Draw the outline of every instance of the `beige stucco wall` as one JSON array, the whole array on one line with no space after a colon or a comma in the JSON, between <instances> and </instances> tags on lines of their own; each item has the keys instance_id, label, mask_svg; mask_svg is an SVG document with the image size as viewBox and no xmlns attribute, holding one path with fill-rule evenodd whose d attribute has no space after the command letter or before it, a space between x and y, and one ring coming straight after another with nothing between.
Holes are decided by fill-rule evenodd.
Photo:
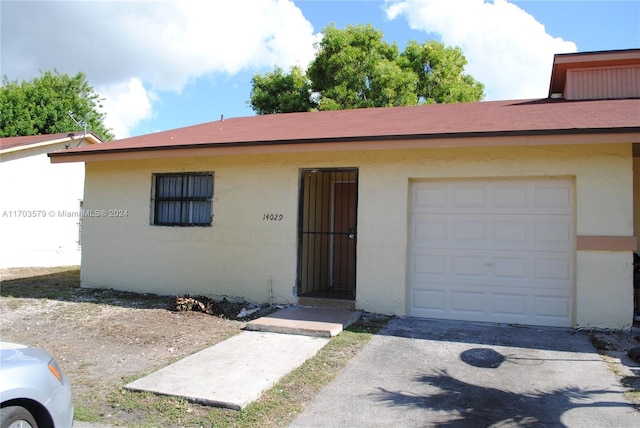
<instances>
[{"instance_id":1,"label":"beige stucco wall","mask_svg":"<svg viewBox=\"0 0 640 428\"><path fill-rule=\"evenodd\" d=\"M359 167L359 187L357 261L357 307L368 311L399 315L407 314L406 266L409 185L412 180L454 178L572 177L576 181L576 235L629 236L633 234L633 183L631 148L629 144L606 145L430 149L358 152L324 152L309 154L285 154L208 157L137 161L91 162L87 164L85 209L126 210L125 216L84 218L82 285L171 294L189 293L222 296L240 296L260 302L295 303L299 169L304 168L337 167ZM631 257L629 252L578 251L576 257L576 293L575 326L622 328L630 326L632 313L631 288ZM214 171L214 220L211 228L150 227L150 191L153 172ZM283 221L263 221L263 215L270 213L283 214Z\"/></svg>"}]
</instances>

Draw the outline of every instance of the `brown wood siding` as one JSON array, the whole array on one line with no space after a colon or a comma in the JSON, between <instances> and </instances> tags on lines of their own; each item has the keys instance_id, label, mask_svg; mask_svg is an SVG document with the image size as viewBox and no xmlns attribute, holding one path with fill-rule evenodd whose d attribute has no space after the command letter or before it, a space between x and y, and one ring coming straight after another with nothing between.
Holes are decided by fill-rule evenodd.
<instances>
[{"instance_id":1,"label":"brown wood siding","mask_svg":"<svg viewBox=\"0 0 640 428\"><path fill-rule=\"evenodd\" d=\"M620 67L610 67L567 70L566 84L564 97L569 100L604 99L640 98L640 66L622 66Z\"/></svg>"}]
</instances>

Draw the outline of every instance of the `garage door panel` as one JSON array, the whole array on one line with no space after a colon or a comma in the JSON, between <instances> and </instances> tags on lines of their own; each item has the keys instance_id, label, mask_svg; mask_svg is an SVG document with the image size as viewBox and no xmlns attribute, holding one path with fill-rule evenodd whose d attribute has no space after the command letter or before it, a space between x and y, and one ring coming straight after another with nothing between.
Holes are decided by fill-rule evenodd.
<instances>
[{"instance_id":1,"label":"garage door panel","mask_svg":"<svg viewBox=\"0 0 640 428\"><path fill-rule=\"evenodd\" d=\"M484 314L487 310L486 293L482 292L474 292L467 290L460 290L456 291L452 291L450 296L451 300L451 313L463 313L467 314L473 312L479 314Z\"/></svg>"},{"instance_id":2,"label":"garage door panel","mask_svg":"<svg viewBox=\"0 0 640 428\"><path fill-rule=\"evenodd\" d=\"M408 270L410 316L561 326L570 326L572 322L575 253L573 211L573 186L570 180L542 180L421 182L412 184L412 206L410 230L410 250Z\"/></svg>"},{"instance_id":3,"label":"garage door panel","mask_svg":"<svg viewBox=\"0 0 640 428\"><path fill-rule=\"evenodd\" d=\"M526 317L528 296L524 293L502 293L498 292L494 294L493 304L494 304L493 310L497 314L503 316Z\"/></svg>"},{"instance_id":4,"label":"garage door panel","mask_svg":"<svg viewBox=\"0 0 640 428\"><path fill-rule=\"evenodd\" d=\"M454 248L471 248L487 250L498 250L502 249L517 250L527 250L535 247L539 251L566 251L574 246L574 237L572 217L567 215L558 216L544 215L494 215L488 218L486 214L436 214L432 215L424 214L415 214L413 218L413 222L411 230L411 248L435 248L439 249Z\"/></svg>"},{"instance_id":5,"label":"garage door panel","mask_svg":"<svg viewBox=\"0 0 640 428\"><path fill-rule=\"evenodd\" d=\"M451 195L451 203L450 207L456 209L460 209L464 211L472 210L475 212L481 209L485 209L489 207L490 203L488 190L485 186L469 184L467 185L462 185L456 186L450 189Z\"/></svg>"},{"instance_id":6,"label":"garage door panel","mask_svg":"<svg viewBox=\"0 0 640 428\"><path fill-rule=\"evenodd\" d=\"M553 295L539 295L534 297L534 314L538 317L554 317L558 319L566 318L570 316L572 308L572 300L571 296Z\"/></svg>"},{"instance_id":7,"label":"garage door panel","mask_svg":"<svg viewBox=\"0 0 640 428\"><path fill-rule=\"evenodd\" d=\"M517 278L526 279L528 275L529 269L531 262L530 257L526 257L525 255L519 256L495 256L491 258L491 265L487 267L493 268L493 276L497 278L506 278L510 279Z\"/></svg>"},{"instance_id":8,"label":"garage door panel","mask_svg":"<svg viewBox=\"0 0 640 428\"><path fill-rule=\"evenodd\" d=\"M534 260L534 265L533 272L534 279L539 280L541 285L549 280L563 282L561 283L568 287L572 284L573 273L573 259L568 256L559 255L555 258L540 257Z\"/></svg>"},{"instance_id":9,"label":"garage door panel","mask_svg":"<svg viewBox=\"0 0 640 428\"><path fill-rule=\"evenodd\" d=\"M525 214L533 212L553 215L562 214L573 215L573 188L568 180L529 180L506 182L502 182L498 180L487 180L478 182L455 181L451 182L415 182L411 192L413 213L461 213L465 212L474 213L492 213L501 212L505 214Z\"/></svg>"},{"instance_id":10,"label":"garage door panel","mask_svg":"<svg viewBox=\"0 0 640 428\"><path fill-rule=\"evenodd\" d=\"M551 257L548 253L542 253L534 251L495 251L491 253L479 254L473 251L452 249L440 250L424 249L420 248L412 251L409 262L409 271L408 276L409 282L421 282L442 281L442 277L446 277L448 282L474 284L482 286L487 285L514 287L524 286L534 282L541 288L572 288L573 280L573 258L571 254L561 253L555 254Z\"/></svg>"},{"instance_id":11,"label":"garage door panel","mask_svg":"<svg viewBox=\"0 0 640 428\"><path fill-rule=\"evenodd\" d=\"M485 283L486 280L487 272L486 262L486 258L482 256L466 255L468 256L458 255L452 255L450 258L450 265L451 267L449 271L450 276L455 277L465 277L465 280L469 280L469 277Z\"/></svg>"},{"instance_id":12,"label":"garage door panel","mask_svg":"<svg viewBox=\"0 0 640 428\"><path fill-rule=\"evenodd\" d=\"M446 291L444 290L424 289L416 288L412 290L412 300L414 303L415 307L422 311L429 311L431 317L439 317L444 315L447 307L446 300Z\"/></svg>"},{"instance_id":13,"label":"garage door panel","mask_svg":"<svg viewBox=\"0 0 640 428\"><path fill-rule=\"evenodd\" d=\"M422 289L418 287L412 289L412 299L414 303L411 315L419 317L529 324L567 327L571 326L571 318L573 298L570 292L559 290L543 290L525 287L518 289L498 287L479 287L466 284L429 284L429 288Z\"/></svg>"},{"instance_id":14,"label":"garage door panel","mask_svg":"<svg viewBox=\"0 0 640 428\"><path fill-rule=\"evenodd\" d=\"M536 210L539 212L553 211L558 214L564 213L569 214L573 214L573 197L572 186L568 185L567 181L560 180L556 182L551 181L538 183L535 190L535 205L538 209Z\"/></svg>"},{"instance_id":15,"label":"garage door panel","mask_svg":"<svg viewBox=\"0 0 640 428\"><path fill-rule=\"evenodd\" d=\"M541 245L545 245L544 249L552 249L550 247L557 245L560 249L565 249L573 243L573 229L570 221L571 217L567 216L564 219L553 218L555 219L539 218L533 223L534 227L534 238L538 248Z\"/></svg>"}]
</instances>

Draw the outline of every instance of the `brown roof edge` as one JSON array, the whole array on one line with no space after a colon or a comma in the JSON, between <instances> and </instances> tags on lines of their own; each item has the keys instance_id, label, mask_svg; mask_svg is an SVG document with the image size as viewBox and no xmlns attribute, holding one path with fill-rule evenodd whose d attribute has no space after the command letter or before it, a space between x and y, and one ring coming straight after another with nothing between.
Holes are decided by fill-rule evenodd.
<instances>
[{"instance_id":1,"label":"brown roof edge","mask_svg":"<svg viewBox=\"0 0 640 428\"><path fill-rule=\"evenodd\" d=\"M161 146L149 146L105 149L105 147L74 152L59 151L47 154L51 158L72 157L76 156L109 154L114 153L127 153L151 151L162 151L219 148L232 147L247 147L266 146L308 144L364 142L371 141L416 140L449 139L483 137L506 137L560 135L589 135L612 134L640 133L640 127L614 127L612 128L577 129L556 129L505 131L426 134L344 137L286 140L269 140L222 143L197 143L186 145L180 144Z\"/></svg>"}]
</instances>

